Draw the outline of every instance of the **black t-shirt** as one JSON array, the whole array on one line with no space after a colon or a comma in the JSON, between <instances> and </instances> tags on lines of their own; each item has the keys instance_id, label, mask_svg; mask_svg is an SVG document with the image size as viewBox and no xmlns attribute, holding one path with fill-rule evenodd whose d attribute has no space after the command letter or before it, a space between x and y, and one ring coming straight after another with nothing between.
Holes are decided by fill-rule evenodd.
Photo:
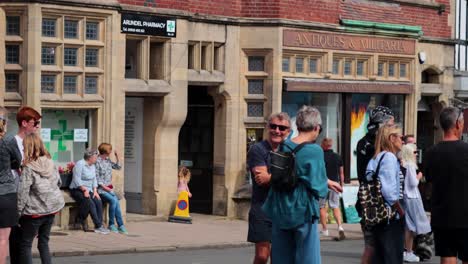
<instances>
[{"instance_id":1,"label":"black t-shirt","mask_svg":"<svg viewBox=\"0 0 468 264\"><path fill-rule=\"evenodd\" d=\"M375 152L375 137L371 136L368 132L364 137L359 140L357 144L356 151L357 173L359 182L361 183L364 178L365 180L365 177L367 166L369 162L372 158Z\"/></svg>"},{"instance_id":2,"label":"black t-shirt","mask_svg":"<svg viewBox=\"0 0 468 264\"><path fill-rule=\"evenodd\" d=\"M336 182L340 182L340 169L343 165L342 159L341 156L329 149L324 151L324 157L327 175L329 179Z\"/></svg>"},{"instance_id":3,"label":"black t-shirt","mask_svg":"<svg viewBox=\"0 0 468 264\"><path fill-rule=\"evenodd\" d=\"M252 146L247 155L247 164L250 171L257 166L265 166L269 167L270 163L270 151L272 150L270 144L266 140L259 142ZM267 186L261 186L256 183L254 178L255 174L251 173L253 189L252 187L252 198L251 203L257 205L263 205L263 204L267 197L269 189L269 185Z\"/></svg>"},{"instance_id":4,"label":"black t-shirt","mask_svg":"<svg viewBox=\"0 0 468 264\"><path fill-rule=\"evenodd\" d=\"M431 182L433 187L432 194L432 205L431 226L441 228L468 228L468 144L459 140L457 141L443 141L429 149L425 157L425 169L424 174L427 180Z\"/></svg>"}]
</instances>

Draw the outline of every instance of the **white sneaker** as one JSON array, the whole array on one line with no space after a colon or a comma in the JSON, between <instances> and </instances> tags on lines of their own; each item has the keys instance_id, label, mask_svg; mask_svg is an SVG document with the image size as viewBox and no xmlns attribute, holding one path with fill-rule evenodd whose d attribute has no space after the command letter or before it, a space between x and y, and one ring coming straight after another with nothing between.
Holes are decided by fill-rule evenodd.
<instances>
[{"instance_id":1,"label":"white sneaker","mask_svg":"<svg viewBox=\"0 0 468 264\"><path fill-rule=\"evenodd\" d=\"M327 230L322 230L321 232L320 230L320 235L325 236L329 236L329 231Z\"/></svg>"},{"instance_id":2,"label":"white sneaker","mask_svg":"<svg viewBox=\"0 0 468 264\"><path fill-rule=\"evenodd\" d=\"M404 254L403 258L405 262L420 262L420 258L417 256L412 252L404 252Z\"/></svg>"}]
</instances>

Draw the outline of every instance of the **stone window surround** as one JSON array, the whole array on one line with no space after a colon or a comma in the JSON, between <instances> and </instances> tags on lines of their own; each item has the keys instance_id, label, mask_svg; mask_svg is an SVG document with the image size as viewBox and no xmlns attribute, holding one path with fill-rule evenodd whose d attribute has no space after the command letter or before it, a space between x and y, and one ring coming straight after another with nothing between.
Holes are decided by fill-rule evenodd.
<instances>
[{"instance_id":1,"label":"stone window surround","mask_svg":"<svg viewBox=\"0 0 468 264\"><path fill-rule=\"evenodd\" d=\"M224 72L224 43L205 41L198 41L190 40L187 44L188 56L188 60L191 65L189 65L189 69L197 71L201 70L210 72L217 71Z\"/></svg>"},{"instance_id":2,"label":"stone window surround","mask_svg":"<svg viewBox=\"0 0 468 264\"><path fill-rule=\"evenodd\" d=\"M283 75L298 77L315 77L322 76L324 67L323 66L326 59L326 53L320 52L309 52L299 51L285 50L282 55L282 59L289 58L289 71L283 71L283 65L281 68ZM303 68L301 72L296 72L296 58L300 58L303 59ZM310 60L316 60L316 72L310 72Z\"/></svg>"},{"instance_id":3,"label":"stone window surround","mask_svg":"<svg viewBox=\"0 0 468 264\"><path fill-rule=\"evenodd\" d=\"M385 54L371 53L350 53L339 51L309 51L302 49L298 50L292 49L284 49L283 51L282 58L290 58L290 72L284 72L282 70L283 77L306 77L315 78L338 79L376 80L389 81L400 81L411 82L413 78L411 71L414 61L414 56L408 55L401 55L393 56ZM316 57L320 60L317 64L319 69L317 73L309 73L309 59L304 59L304 73L295 73L295 56L305 57L304 56ZM395 62L397 66L395 69L395 78L390 78L382 76L378 76L378 65L382 60ZM353 58L352 75L343 75L343 60L346 58ZM357 61L364 61L364 69L362 76L356 74L357 66ZM406 78L401 78L398 76L400 71L399 64L401 63L406 64ZM333 61L338 58L340 61L338 74L333 74ZM386 71L386 65L383 70Z\"/></svg>"},{"instance_id":4,"label":"stone window surround","mask_svg":"<svg viewBox=\"0 0 468 264\"><path fill-rule=\"evenodd\" d=\"M52 18L56 19L56 37L41 37L43 45L49 45L51 44L56 46L55 65L43 65L41 68L42 73L48 72L52 72L56 74L55 90L55 94L46 94L46 96L41 96L43 100L53 99L51 100L70 98L86 100L86 98L93 100L102 100L105 66L104 62L105 58L105 40L100 38L105 35L105 17L97 17L93 16L88 17L86 13L75 12L71 16L69 12L61 13L54 9L53 11L43 10L43 18ZM98 83L97 94L85 94L84 87L86 75L98 76ZM89 67L85 65L86 56L85 52L87 47L98 49L98 65ZM89 21L93 23L97 23L99 31L97 40L85 40L86 30L85 24ZM66 20L77 21L77 38L65 38L64 29ZM77 58L76 65L65 65L64 60L64 48L77 48ZM72 94L64 92L64 76L72 76L76 76L76 93Z\"/></svg>"},{"instance_id":5,"label":"stone window surround","mask_svg":"<svg viewBox=\"0 0 468 264\"><path fill-rule=\"evenodd\" d=\"M402 57L400 58L385 56L379 56L378 58L378 62L377 64L383 63L383 76L377 76L377 79L382 80L391 80L406 81L410 81L412 78L411 74L412 64L412 59L410 58L406 58ZM394 72L394 76L389 76L389 63L393 63L395 65ZM403 65L402 64L406 65L406 76L400 76L400 65ZM378 75L378 72L375 74Z\"/></svg>"}]
</instances>

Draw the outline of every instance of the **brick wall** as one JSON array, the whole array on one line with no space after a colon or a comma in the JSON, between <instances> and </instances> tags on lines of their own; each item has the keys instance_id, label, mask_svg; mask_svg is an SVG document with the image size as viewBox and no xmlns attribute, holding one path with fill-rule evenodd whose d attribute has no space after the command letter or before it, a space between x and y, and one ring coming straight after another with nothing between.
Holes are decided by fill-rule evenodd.
<instances>
[{"instance_id":1,"label":"brick wall","mask_svg":"<svg viewBox=\"0 0 468 264\"><path fill-rule=\"evenodd\" d=\"M450 38L451 34L451 28L448 24L448 18L450 10L450 0L436 0L436 2L446 4L446 11L439 15L437 10L428 8L376 1L368 0L293 0L286 1L284 0L117 0L122 4L127 4L160 8L175 9L196 13L214 15L255 18L278 18L335 24L339 24L339 18L371 21L378 22L401 24L423 26L423 31L425 36L446 38Z\"/></svg>"}]
</instances>

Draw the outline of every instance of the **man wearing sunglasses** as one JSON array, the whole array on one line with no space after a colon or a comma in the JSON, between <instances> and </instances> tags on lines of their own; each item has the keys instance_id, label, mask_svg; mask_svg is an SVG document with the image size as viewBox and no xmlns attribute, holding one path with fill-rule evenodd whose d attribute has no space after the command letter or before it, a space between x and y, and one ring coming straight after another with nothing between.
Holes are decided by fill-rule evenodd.
<instances>
[{"instance_id":1,"label":"man wearing sunglasses","mask_svg":"<svg viewBox=\"0 0 468 264\"><path fill-rule=\"evenodd\" d=\"M15 140L11 140L10 142L16 143L16 147L18 148L21 154L22 159L24 159L24 151L23 140L28 134L36 133L40 125L41 115L34 109L30 107L27 106L20 108L16 116L16 120L18 125L18 133L14 137ZM19 263L20 250L19 245L20 237L21 235L19 227L13 227L11 230L9 242L10 254L10 260L12 264ZM15 175L16 187L19 183L20 171L16 170L12 170L14 177Z\"/></svg>"},{"instance_id":2,"label":"man wearing sunglasses","mask_svg":"<svg viewBox=\"0 0 468 264\"><path fill-rule=\"evenodd\" d=\"M270 255L271 245L272 223L264 213L261 208L267 196L269 189L269 182L271 176L268 171L268 167L270 164L270 150L277 151L281 143L290 134L290 116L286 113L282 112L280 113L275 113L270 116L266 128L267 132L267 139L257 143L250 148L247 157L247 164L252 176L252 191L251 208L249 212L249 227L247 240L255 244L255 257L253 263L258 264L267 263Z\"/></svg>"}]
</instances>

